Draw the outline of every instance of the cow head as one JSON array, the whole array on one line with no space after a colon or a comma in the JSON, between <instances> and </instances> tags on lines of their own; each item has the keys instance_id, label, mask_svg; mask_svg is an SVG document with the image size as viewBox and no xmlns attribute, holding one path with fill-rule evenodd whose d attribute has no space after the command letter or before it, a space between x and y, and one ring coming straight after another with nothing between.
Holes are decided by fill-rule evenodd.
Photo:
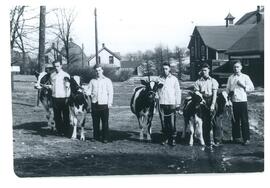
<instances>
[{"instance_id":1,"label":"cow head","mask_svg":"<svg viewBox=\"0 0 270 188\"><path fill-rule=\"evenodd\" d=\"M194 103L199 105L200 104L205 105L206 103L204 99L203 98L202 94L200 92L196 91L194 92L189 92L190 97L191 95L192 100Z\"/></svg>"},{"instance_id":2,"label":"cow head","mask_svg":"<svg viewBox=\"0 0 270 188\"><path fill-rule=\"evenodd\" d=\"M34 73L37 79L37 81L34 87L35 89L39 89L43 88L43 85L49 85L51 83L50 78L50 73L45 72L41 72L41 73L36 72Z\"/></svg>"},{"instance_id":3,"label":"cow head","mask_svg":"<svg viewBox=\"0 0 270 188\"><path fill-rule=\"evenodd\" d=\"M141 84L145 86L145 91L147 96L146 96L148 101L151 102L155 100L157 91L163 87L163 84L161 83L159 83L155 81L149 81L141 80Z\"/></svg>"},{"instance_id":4,"label":"cow head","mask_svg":"<svg viewBox=\"0 0 270 188\"><path fill-rule=\"evenodd\" d=\"M81 81L80 77L75 75L76 76L71 76L70 80L69 78L65 78L66 86L66 87L70 87L71 91L71 93L73 93L82 92L81 85Z\"/></svg>"},{"instance_id":5,"label":"cow head","mask_svg":"<svg viewBox=\"0 0 270 188\"><path fill-rule=\"evenodd\" d=\"M218 93L217 100L218 105L222 107L229 107L233 104L231 102L231 98L230 94L228 95L226 91L221 91L223 92Z\"/></svg>"}]
</instances>

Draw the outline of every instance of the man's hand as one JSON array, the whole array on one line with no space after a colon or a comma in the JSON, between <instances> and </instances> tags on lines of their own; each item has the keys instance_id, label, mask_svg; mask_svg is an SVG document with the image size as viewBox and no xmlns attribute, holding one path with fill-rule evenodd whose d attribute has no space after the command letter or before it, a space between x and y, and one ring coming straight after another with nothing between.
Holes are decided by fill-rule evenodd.
<instances>
[{"instance_id":1,"label":"man's hand","mask_svg":"<svg viewBox=\"0 0 270 188\"><path fill-rule=\"evenodd\" d=\"M215 108L215 105L213 104L211 104L210 109L211 112L213 112Z\"/></svg>"},{"instance_id":2,"label":"man's hand","mask_svg":"<svg viewBox=\"0 0 270 188\"><path fill-rule=\"evenodd\" d=\"M45 85L43 86L47 89L51 89L52 87L52 85Z\"/></svg>"}]
</instances>

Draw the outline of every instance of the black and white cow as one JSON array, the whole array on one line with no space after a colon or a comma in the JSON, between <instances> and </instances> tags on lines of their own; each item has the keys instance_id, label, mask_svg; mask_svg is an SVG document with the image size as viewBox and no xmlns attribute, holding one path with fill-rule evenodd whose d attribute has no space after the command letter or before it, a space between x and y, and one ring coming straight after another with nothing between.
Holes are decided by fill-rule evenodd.
<instances>
[{"instance_id":1,"label":"black and white cow","mask_svg":"<svg viewBox=\"0 0 270 188\"><path fill-rule=\"evenodd\" d=\"M222 132L223 126L223 122L225 119L225 115L230 118L231 117L234 122L233 110L232 109L232 105L231 96L227 94L227 92L226 91L222 91L217 94L217 98L216 105L217 106L216 111L214 115L216 116L218 125L220 126L222 135L220 136L223 137L223 130Z\"/></svg>"},{"instance_id":2,"label":"black and white cow","mask_svg":"<svg viewBox=\"0 0 270 188\"><path fill-rule=\"evenodd\" d=\"M163 84L153 81L149 81L141 80L141 82L142 86L135 88L134 93L131 99L131 103L130 104L131 110L136 116L138 120L139 124L140 131L140 135L139 139L142 140L144 139L144 129L148 128L147 129L147 140L150 141L151 139L151 125L153 117L155 106L156 108L156 103L157 101L156 96L158 89L162 88Z\"/></svg>"},{"instance_id":3,"label":"black and white cow","mask_svg":"<svg viewBox=\"0 0 270 188\"><path fill-rule=\"evenodd\" d=\"M40 72L42 73L35 72L35 75L37 79L37 81L34 87L34 88L39 90L39 99L43 106L46 111L46 117L48 121L48 126L51 128L52 132L55 128L55 125L53 113L52 100L52 91L50 87L49 87L51 84L50 77L50 73L44 72Z\"/></svg>"},{"instance_id":4,"label":"black and white cow","mask_svg":"<svg viewBox=\"0 0 270 188\"><path fill-rule=\"evenodd\" d=\"M184 124L184 129L182 135L182 139L184 139L186 135L186 132L190 132L190 134L189 145L192 146L194 141L194 132L196 137L200 140L200 144L204 146L205 144L203 136L203 122L202 117L204 113L204 110L206 110L206 103L202 96L199 92L190 92L188 97L185 99L184 104L183 113L185 125Z\"/></svg>"},{"instance_id":5,"label":"black and white cow","mask_svg":"<svg viewBox=\"0 0 270 188\"><path fill-rule=\"evenodd\" d=\"M70 84L71 94L69 100L70 116L70 120L73 127L72 139L77 139L77 126L81 127L80 137L80 141L81 140L85 141L85 132L84 127L86 118L87 110L89 107L90 109L91 101L89 97L88 97L81 86L80 77L78 76L73 76L69 79L66 80L70 82Z\"/></svg>"}]
</instances>

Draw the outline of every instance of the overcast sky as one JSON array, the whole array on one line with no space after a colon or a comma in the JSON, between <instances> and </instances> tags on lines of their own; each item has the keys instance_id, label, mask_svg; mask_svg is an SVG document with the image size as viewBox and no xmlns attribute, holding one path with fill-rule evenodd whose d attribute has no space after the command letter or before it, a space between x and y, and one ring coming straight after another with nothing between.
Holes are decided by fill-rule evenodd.
<instances>
[{"instance_id":1,"label":"overcast sky","mask_svg":"<svg viewBox=\"0 0 270 188\"><path fill-rule=\"evenodd\" d=\"M79 44L84 43L86 54L93 53L95 49L94 42L94 7L97 7L98 23L98 31L99 47L104 42L107 47L113 51L117 51L122 54L134 51L151 49L160 44L173 49L176 45L182 47L187 47L190 37L195 25L225 25L224 19L229 12L234 16L236 21L247 12L256 10L257 5L261 5L265 1L249 0L226 0L222 1L204 0L200 1L196 0L188 0L184 1L176 0L152 1L142 1L134 0L130 1L114 0L107 3L99 0L98 2L86 4L82 6L75 6L78 13L74 25L74 40Z\"/></svg>"},{"instance_id":2,"label":"overcast sky","mask_svg":"<svg viewBox=\"0 0 270 188\"><path fill-rule=\"evenodd\" d=\"M225 25L224 19L229 12L235 17L235 22L246 13L252 11L256 10L257 5L264 5L264 0L226 0L222 1L212 0L159 0L119 0L107 1L103 0L82 2L73 0L77 2L75 7L73 2L69 3L60 3L56 4L51 2L47 5L47 10L54 8L59 8L59 6L74 7L77 15L74 23L72 27L72 37L75 43L80 45L83 43L85 48L85 52L88 56L95 52L94 11L95 6L97 8L98 28L98 34L99 48L103 42L111 50L115 52L119 52L123 55L129 52L144 51L148 49L152 49L161 44L165 47L168 46L171 50L176 46L183 47L187 47L192 31L196 25ZM49 23L51 18L48 17L47 23Z\"/></svg>"}]
</instances>

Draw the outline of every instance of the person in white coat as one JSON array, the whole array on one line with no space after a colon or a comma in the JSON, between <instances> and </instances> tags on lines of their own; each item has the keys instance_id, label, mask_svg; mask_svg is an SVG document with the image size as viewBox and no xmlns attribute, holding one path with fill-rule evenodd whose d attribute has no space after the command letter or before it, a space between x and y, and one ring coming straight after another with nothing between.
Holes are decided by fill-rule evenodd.
<instances>
[{"instance_id":1,"label":"person in white coat","mask_svg":"<svg viewBox=\"0 0 270 188\"><path fill-rule=\"evenodd\" d=\"M233 110L234 120L232 120L232 137L234 142L237 143L241 143L241 136L242 134L243 143L244 145L248 145L250 141L250 134L248 116L247 94L247 92L253 91L254 90L254 86L249 76L241 72L242 68L241 60L237 60L239 61L236 61L233 67L234 74L232 75L228 78L227 87L227 92L229 96L230 96L233 103Z\"/></svg>"}]
</instances>

